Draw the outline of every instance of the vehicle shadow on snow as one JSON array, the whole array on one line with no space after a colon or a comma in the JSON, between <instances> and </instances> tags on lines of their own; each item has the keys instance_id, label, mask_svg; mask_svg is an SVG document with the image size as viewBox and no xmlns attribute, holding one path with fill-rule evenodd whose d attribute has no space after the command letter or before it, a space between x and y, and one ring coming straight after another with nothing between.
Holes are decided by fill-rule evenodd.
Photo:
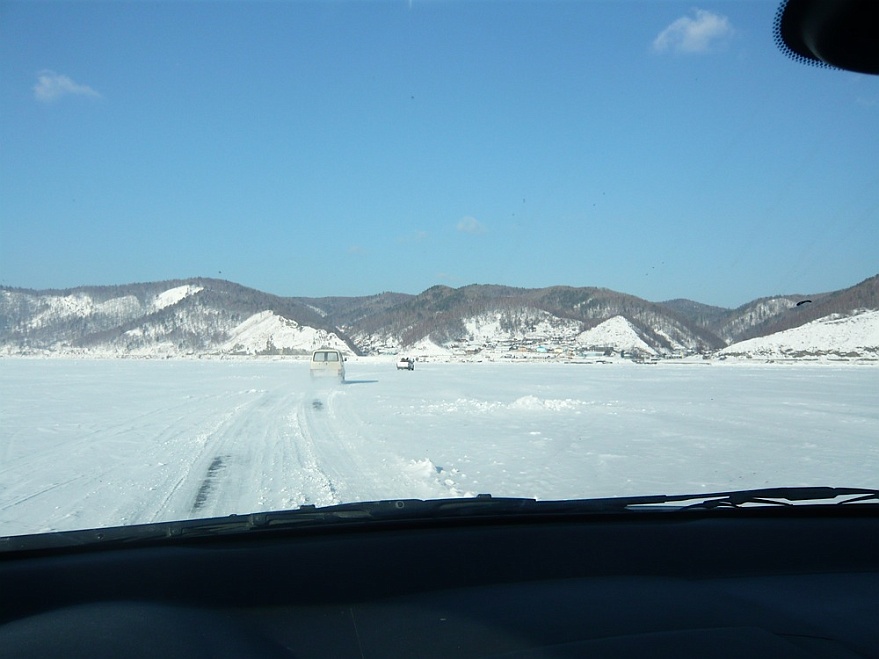
<instances>
[{"instance_id":1,"label":"vehicle shadow on snow","mask_svg":"<svg viewBox=\"0 0 879 659\"><path fill-rule=\"evenodd\" d=\"M380 381L373 379L355 380L351 380L347 379L341 384L346 385L365 384L376 383Z\"/></svg>"}]
</instances>

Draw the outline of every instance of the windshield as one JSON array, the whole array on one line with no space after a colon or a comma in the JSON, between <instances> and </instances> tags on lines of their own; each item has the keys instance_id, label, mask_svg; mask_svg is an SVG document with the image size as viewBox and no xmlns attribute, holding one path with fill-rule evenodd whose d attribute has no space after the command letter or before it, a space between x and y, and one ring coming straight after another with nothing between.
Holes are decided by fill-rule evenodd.
<instances>
[{"instance_id":1,"label":"windshield","mask_svg":"<svg viewBox=\"0 0 879 659\"><path fill-rule=\"evenodd\" d=\"M879 280L875 247L879 244L879 77L805 66L782 54L772 41L774 2L426 2L354 3L3 3L0 20L0 536L183 520L384 499L437 499L490 495L555 500L790 487L879 488Z\"/></svg>"}]
</instances>

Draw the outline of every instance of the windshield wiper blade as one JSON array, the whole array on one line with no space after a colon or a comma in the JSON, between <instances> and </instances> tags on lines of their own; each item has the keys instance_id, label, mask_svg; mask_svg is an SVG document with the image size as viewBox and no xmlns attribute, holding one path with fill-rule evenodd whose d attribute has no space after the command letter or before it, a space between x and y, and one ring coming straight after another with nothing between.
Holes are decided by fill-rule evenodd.
<instances>
[{"instance_id":1,"label":"windshield wiper blade","mask_svg":"<svg viewBox=\"0 0 879 659\"><path fill-rule=\"evenodd\" d=\"M682 502L699 499L693 503L681 507L682 510L724 508L740 508L757 505L772 506L792 506L806 504L841 505L871 501L879 501L879 490L866 488L854 488L816 486L812 487L786 487L764 488L717 493L695 497L671 497L670 500Z\"/></svg>"},{"instance_id":2,"label":"windshield wiper blade","mask_svg":"<svg viewBox=\"0 0 879 659\"><path fill-rule=\"evenodd\" d=\"M427 503L436 503L436 512L446 515L509 513L618 513L656 510L675 511L722 508L740 508L748 506L791 506L807 504L822 505L840 505L870 502L879 502L879 490L866 488L813 486L809 487L779 487L694 494L660 495L541 501L530 499L494 498L489 495L481 495L474 499L453 499Z\"/></svg>"},{"instance_id":3,"label":"windshield wiper blade","mask_svg":"<svg viewBox=\"0 0 879 659\"><path fill-rule=\"evenodd\" d=\"M47 532L35 534L0 537L0 553L35 549L125 545L242 534L252 531L291 529L299 527L304 529L327 528L338 525L357 525L392 520L400 521L425 520L448 516L466 517L490 509L493 515L521 509L523 505L537 503L534 499L493 498L489 495L480 495L473 499L463 498L430 500L406 499L343 503L322 507L306 504L294 509L243 514L232 514L227 516L99 528Z\"/></svg>"},{"instance_id":4,"label":"windshield wiper blade","mask_svg":"<svg viewBox=\"0 0 879 659\"><path fill-rule=\"evenodd\" d=\"M439 499L403 499L344 503L323 507L307 504L295 509L156 523L92 529L50 532L30 535L0 537L0 553L15 551L40 549L127 545L247 534L252 531L311 530L370 525L383 522L398 523L429 523L439 520L464 520L509 519L519 516L589 514L625 512L629 503L652 503L657 497L618 498L548 501L539 501L531 498L495 497L488 494L481 494L475 497Z\"/></svg>"},{"instance_id":5,"label":"windshield wiper blade","mask_svg":"<svg viewBox=\"0 0 879 659\"><path fill-rule=\"evenodd\" d=\"M427 500L405 499L346 503L323 507L304 505L296 509L201 519L85 530L64 531L0 538L0 552L34 549L121 545L247 534L252 531L289 530L300 528L304 530L371 525L377 522L404 523L432 523L440 520L455 521L468 520L479 523L489 520L510 521L516 519L561 518L565 519L637 513L681 513L771 506L818 505L824 506L879 502L879 490L862 488L818 487L781 487L698 494L635 496L546 501L529 498L499 497L483 494L474 497Z\"/></svg>"},{"instance_id":6,"label":"windshield wiper blade","mask_svg":"<svg viewBox=\"0 0 879 659\"><path fill-rule=\"evenodd\" d=\"M532 499L495 499L486 494L474 499L444 500L440 503L443 509L447 508L464 513L502 511L527 513L532 512L544 514L553 512L614 513L656 510L671 511L722 508L737 508L760 505L769 506L790 506L806 504L839 505L879 501L879 490L866 488L813 486L809 487L782 487L716 492L699 494L653 495L546 501L539 501Z\"/></svg>"},{"instance_id":7,"label":"windshield wiper blade","mask_svg":"<svg viewBox=\"0 0 879 659\"><path fill-rule=\"evenodd\" d=\"M388 521L416 521L420 520L505 518L540 515L582 515L628 513L632 512L732 508L761 505L791 506L805 503L838 505L879 500L879 490L860 488L821 487L768 488L700 494L632 496L565 500L539 500L531 498L503 497L481 494L474 497L439 499L405 499L347 503L323 507L307 505L291 510L250 514L245 516L185 522L176 530L172 527L168 535L208 535L232 531Z\"/></svg>"}]
</instances>

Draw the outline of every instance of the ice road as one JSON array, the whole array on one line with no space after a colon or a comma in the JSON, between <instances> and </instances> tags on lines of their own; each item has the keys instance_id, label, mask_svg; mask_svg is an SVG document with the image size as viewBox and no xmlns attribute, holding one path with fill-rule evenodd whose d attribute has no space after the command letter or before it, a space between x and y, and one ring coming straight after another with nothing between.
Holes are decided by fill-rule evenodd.
<instances>
[{"instance_id":1,"label":"ice road","mask_svg":"<svg viewBox=\"0 0 879 659\"><path fill-rule=\"evenodd\" d=\"M364 500L468 496L479 493L547 499L694 492L772 486L821 485L879 487L879 368L862 366L674 364L418 364L414 371L397 371L390 361L350 360L346 384L309 380L306 362L294 360L143 360L0 359L0 535L154 522Z\"/></svg>"}]
</instances>

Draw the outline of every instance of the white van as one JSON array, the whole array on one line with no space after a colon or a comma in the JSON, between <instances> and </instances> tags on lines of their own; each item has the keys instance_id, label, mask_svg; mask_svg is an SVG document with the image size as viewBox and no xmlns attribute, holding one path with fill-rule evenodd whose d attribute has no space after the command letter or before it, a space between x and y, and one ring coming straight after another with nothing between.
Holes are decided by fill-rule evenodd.
<instances>
[{"instance_id":1,"label":"white van","mask_svg":"<svg viewBox=\"0 0 879 659\"><path fill-rule=\"evenodd\" d=\"M312 377L319 376L331 376L336 377L341 381L345 381L345 371L344 364L345 358L341 351L330 348L320 348L312 353L310 364L310 373Z\"/></svg>"}]
</instances>

